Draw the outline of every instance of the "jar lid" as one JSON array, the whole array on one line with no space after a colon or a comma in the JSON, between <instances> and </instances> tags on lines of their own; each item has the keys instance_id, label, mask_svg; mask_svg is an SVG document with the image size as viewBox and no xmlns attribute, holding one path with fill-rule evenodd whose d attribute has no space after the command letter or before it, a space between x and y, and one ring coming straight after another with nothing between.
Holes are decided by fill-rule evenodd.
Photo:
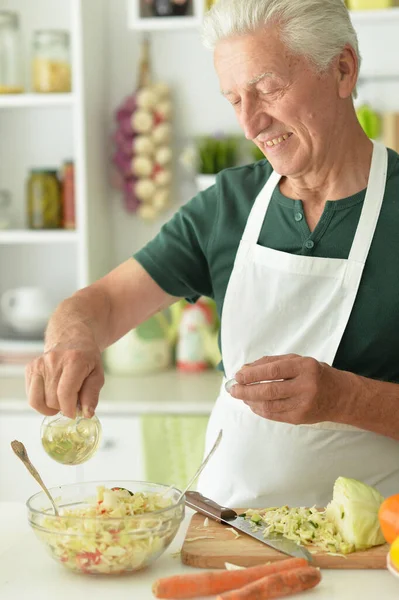
<instances>
[{"instance_id":1,"label":"jar lid","mask_svg":"<svg viewBox=\"0 0 399 600\"><path fill-rule=\"evenodd\" d=\"M57 41L68 42L70 35L68 31L64 30L57 30L37 30L33 32L34 38L43 41Z\"/></svg>"},{"instance_id":2,"label":"jar lid","mask_svg":"<svg viewBox=\"0 0 399 600\"><path fill-rule=\"evenodd\" d=\"M58 174L58 170L53 168L32 168L30 171L30 173L35 174L47 174L56 175Z\"/></svg>"},{"instance_id":3,"label":"jar lid","mask_svg":"<svg viewBox=\"0 0 399 600\"><path fill-rule=\"evenodd\" d=\"M19 23L19 16L17 12L2 10L0 10L0 26L5 25L11 25L15 27L17 27Z\"/></svg>"}]
</instances>

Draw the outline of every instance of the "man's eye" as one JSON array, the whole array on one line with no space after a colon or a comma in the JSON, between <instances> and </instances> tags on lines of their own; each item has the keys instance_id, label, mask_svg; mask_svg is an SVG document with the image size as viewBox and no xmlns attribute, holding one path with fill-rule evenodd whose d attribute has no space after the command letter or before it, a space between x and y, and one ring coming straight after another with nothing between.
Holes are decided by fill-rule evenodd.
<instances>
[{"instance_id":1,"label":"man's eye","mask_svg":"<svg viewBox=\"0 0 399 600\"><path fill-rule=\"evenodd\" d=\"M234 100L230 101L231 105L234 106L238 106L241 102L241 101L239 98L238 100Z\"/></svg>"}]
</instances>

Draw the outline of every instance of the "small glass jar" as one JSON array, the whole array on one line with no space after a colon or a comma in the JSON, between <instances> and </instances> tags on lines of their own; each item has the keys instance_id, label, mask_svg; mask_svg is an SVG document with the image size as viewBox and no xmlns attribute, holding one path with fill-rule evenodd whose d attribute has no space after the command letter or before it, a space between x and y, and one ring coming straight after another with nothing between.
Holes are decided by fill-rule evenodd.
<instances>
[{"instance_id":1,"label":"small glass jar","mask_svg":"<svg viewBox=\"0 0 399 600\"><path fill-rule=\"evenodd\" d=\"M28 227L31 229L52 229L61 227L61 190L56 170L44 169L35 169L31 171L28 182L27 197Z\"/></svg>"},{"instance_id":2,"label":"small glass jar","mask_svg":"<svg viewBox=\"0 0 399 600\"><path fill-rule=\"evenodd\" d=\"M34 92L43 93L66 93L71 91L71 78L70 45L69 34L67 31L50 30L46 31L38 31L34 32L33 45L32 68L32 88Z\"/></svg>"},{"instance_id":3,"label":"small glass jar","mask_svg":"<svg viewBox=\"0 0 399 600\"><path fill-rule=\"evenodd\" d=\"M22 93L24 90L23 82L22 59L22 49L19 26L19 18L17 13L6 11L0 11L0 94L15 93Z\"/></svg>"}]
</instances>

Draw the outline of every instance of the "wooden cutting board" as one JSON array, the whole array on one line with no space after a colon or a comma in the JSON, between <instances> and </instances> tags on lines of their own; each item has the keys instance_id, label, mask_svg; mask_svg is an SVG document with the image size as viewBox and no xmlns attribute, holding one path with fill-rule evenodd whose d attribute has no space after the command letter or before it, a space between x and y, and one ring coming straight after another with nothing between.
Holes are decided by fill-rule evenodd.
<instances>
[{"instance_id":1,"label":"wooden cutting board","mask_svg":"<svg viewBox=\"0 0 399 600\"><path fill-rule=\"evenodd\" d=\"M246 567L268 562L273 562L288 558L285 554L276 551L259 541L244 534L237 538L227 526L217 523L209 519L208 527L204 527L205 516L195 512L192 518L181 551L181 558L183 563L198 568L225 568L225 561ZM365 551L352 553L346 557L332 556L321 552L313 555L315 566L326 569L385 569L389 546L385 544ZM206 535L208 539L189 540L195 538L201 538ZM239 515L244 510L236 509Z\"/></svg>"}]
</instances>

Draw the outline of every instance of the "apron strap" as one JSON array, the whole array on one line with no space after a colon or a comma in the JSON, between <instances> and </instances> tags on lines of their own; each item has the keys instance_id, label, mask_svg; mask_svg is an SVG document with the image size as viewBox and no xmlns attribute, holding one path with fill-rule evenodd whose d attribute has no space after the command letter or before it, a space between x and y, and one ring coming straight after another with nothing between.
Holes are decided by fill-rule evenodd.
<instances>
[{"instance_id":1,"label":"apron strap","mask_svg":"<svg viewBox=\"0 0 399 600\"><path fill-rule=\"evenodd\" d=\"M363 264L365 264L373 238L383 201L385 191L388 165L388 152L385 146L379 142L373 142L374 146L368 184L359 222L348 259Z\"/></svg>"},{"instance_id":2,"label":"apron strap","mask_svg":"<svg viewBox=\"0 0 399 600\"><path fill-rule=\"evenodd\" d=\"M382 143L373 141L374 146L366 194L358 225L348 259L364 264L367 258L378 220L384 196L388 166L388 151ZM241 240L255 245L258 241L265 217L273 192L281 179L281 175L274 171L257 197L251 210Z\"/></svg>"},{"instance_id":3,"label":"apron strap","mask_svg":"<svg viewBox=\"0 0 399 600\"><path fill-rule=\"evenodd\" d=\"M258 241L265 217L272 194L281 177L277 172L273 171L265 185L257 197L252 208L245 227L242 237L242 241L256 244Z\"/></svg>"}]
</instances>

